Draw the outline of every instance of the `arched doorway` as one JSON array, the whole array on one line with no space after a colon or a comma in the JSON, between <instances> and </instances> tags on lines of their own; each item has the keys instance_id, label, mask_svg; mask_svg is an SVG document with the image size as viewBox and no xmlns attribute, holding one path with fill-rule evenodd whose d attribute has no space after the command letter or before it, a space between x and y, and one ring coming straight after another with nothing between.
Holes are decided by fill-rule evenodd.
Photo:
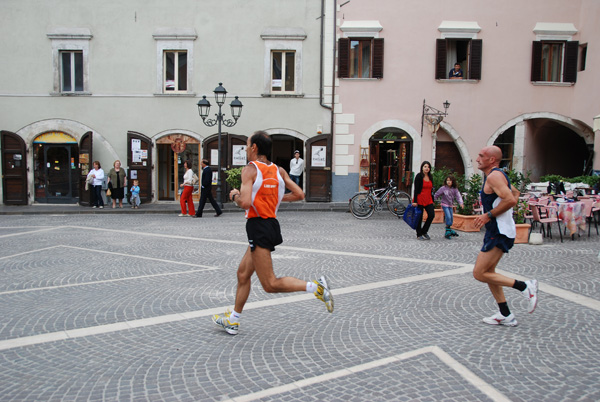
<instances>
[{"instance_id":1,"label":"arched doorway","mask_svg":"<svg viewBox=\"0 0 600 402\"><path fill-rule=\"evenodd\" d=\"M465 174L465 167L459 150L451 136L443 130L439 130L437 133L436 152L435 157L435 164L434 168L446 168L452 170L457 175L461 176Z\"/></svg>"},{"instance_id":2,"label":"arched doorway","mask_svg":"<svg viewBox=\"0 0 600 402\"><path fill-rule=\"evenodd\" d=\"M33 140L33 152L35 201L42 203L76 203L79 197L79 188L78 184L79 174L79 147L76 139L65 133L57 131L43 133Z\"/></svg>"},{"instance_id":3,"label":"arched doorway","mask_svg":"<svg viewBox=\"0 0 600 402\"><path fill-rule=\"evenodd\" d=\"M191 160L193 164L193 168L194 172L198 173L200 149L201 145L199 140L184 134L171 134L162 137L156 140L158 159L158 200L179 200L181 189L179 185L182 183L184 171L183 163L187 160ZM199 194L197 184L194 189L193 196L194 201L199 200Z\"/></svg>"},{"instance_id":4,"label":"arched doorway","mask_svg":"<svg viewBox=\"0 0 600 402\"><path fill-rule=\"evenodd\" d=\"M306 157L304 149L304 142L300 139L289 135L279 134L273 134L271 137L273 142L272 149L272 161L279 166L284 168L289 175L290 168L290 162L293 157L296 150L300 151L300 157L306 162ZM304 173L300 179L300 187L304 189Z\"/></svg>"},{"instance_id":5,"label":"arched doorway","mask_svg":"<svg viewBox=\"0 0 600 402\"><path fill-rule=\"evenodd\" d=\"M374 182L379 187L385 187L391 178L397 183L399 189L410 192L412 181L412 170L411 172L412 161L413 141L409 134L399 128L391 127L387 127L376 132L369 140L369 182Z\"/></svg>"}]
</instances>

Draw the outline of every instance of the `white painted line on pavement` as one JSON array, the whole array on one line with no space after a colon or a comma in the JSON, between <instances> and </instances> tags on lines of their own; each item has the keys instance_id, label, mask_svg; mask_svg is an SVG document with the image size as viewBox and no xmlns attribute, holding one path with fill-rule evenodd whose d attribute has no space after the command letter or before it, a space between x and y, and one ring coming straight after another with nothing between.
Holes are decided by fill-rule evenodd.
<instances>
[{"instance_id":1,"label":"white painted line on pavement","mask_svg":"<svg viewBox=\"0 0 600 402\"><path fill-rule=\"evenodd\" d=\"M361 372L384 366L393 363L397 363L429 353L433 354L471 384L494 401L501 402L510 402L508 398L449 355L438 346L430 346L403 353L347 368L342 369L310 378L303 379L295 382L271 388L226 400L229 402L248 402L289 392L299 390L304 387L311 386L320 383L352 375Z\"/></svg>"},{"instance_id":2,"label":"white painted line on pavement","mask_svg":"<svg viewBox=\"0 0 600 402\"><path fill-rule=\"evenodd\" d=\"M94 249L63 245L59 245L17 254L0 258L1 259L9 258L59 247L74 249L97 253L102 253L132 258L156 261L172 265L183 265L204 268L195 270L179 271L142 275L94 281L76 283L52 286L36 287L32 288L4 291L0 291L0 295L12 294L35 291L63 288L83 286L132 280L156 277L178 275L201 272L211 271L221 269L220 267L169 260L160 259L123 253L112 252Z\"/></svg>"},{"instance_id":3,"label":"white painted line on pavement","mask_svg":"<svg viewBox=\"0 0 600 402\"><path fill-rule=\"evenodd\" d=\"M35 253L42 251L44 251L60 247L62 246L58 245L57 246L53 246L42 248L37 249L19 253L7 256L1 257L0 256L0 260L12 258L19 256Z\"/></svg>"},{"instance_id":4,"label":"white painted line on pavement","mask_svg":"<svg viewBox=\"0 0 600 402\"><path fill-rule=\"evenodd\" d=\"M219 307L208 309L172 314L142 319L95 326L24 337L4 340L0 341L0 350L4 350L19 347L40 344L54 341L113 332L142 327L210 316L214 314L222 313L227 307ZM365 284L346 288L334 289L334 294L338 295L382 288L448 276L463 274L471 271L472 266L465 266L461 268L397 279ZM292 296L282 297L247 303L243 309L247 310L275 306L314 299L314 295L307 293L299 293Z\"/></svg>"},{"instance_id":5,"label":"white painted line on pavement","mask_svg":"<svg viewBox=\"0 0 600 402\"><path fill-rule=\"evenodd\" d=\"M24 232L12 233L4 235L0 235L0 238L12 237L17 236L42 232L48 231L52 230L65 228L67 226L60 226L56 227L49 227L41 229L30 231Z\"/></svg>"}]
</instances>

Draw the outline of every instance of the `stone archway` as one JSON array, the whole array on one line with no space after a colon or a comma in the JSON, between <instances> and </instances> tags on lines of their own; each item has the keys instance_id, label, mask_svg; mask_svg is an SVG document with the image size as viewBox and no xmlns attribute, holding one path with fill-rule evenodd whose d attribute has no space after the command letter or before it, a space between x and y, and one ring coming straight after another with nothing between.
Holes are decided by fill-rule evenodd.
<instances>
[{"instance_id":1,"label":"stone archway","mask_svg":"<svg viewBox=\"0 0 600 402\"><path fill-rule=\"evenodd\" d=\"M559 114L547 112L537 112L520 115L508 121L496 130L488 140L488 145L494 145L500 136L514 128L514 137L512 159L512 166L514 170L522 172L530 171L533 181L546 174L559 174L567 176L576 176L584 173L583 167L591 167L593 159L594 134L592 128L578 121Z\"/></svg>"}]
</instances>

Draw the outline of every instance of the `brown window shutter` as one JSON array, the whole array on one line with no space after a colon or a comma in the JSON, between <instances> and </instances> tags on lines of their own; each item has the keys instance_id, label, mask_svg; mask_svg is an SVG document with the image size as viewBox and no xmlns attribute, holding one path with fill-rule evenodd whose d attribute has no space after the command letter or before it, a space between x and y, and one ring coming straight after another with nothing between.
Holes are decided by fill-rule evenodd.
<instances>
[{"instance_id":1,"label":"brown window shutter","mask_svg":"<svg viewBox=\"0 0 600 402\"><path fill-rule=\"evenodd\" d=\"M446 70L447 51L446 48L446 39L436 39L436 62L435 79L444 79L448 78L447 76L448 72Z\"/></svg>"},{"instance_id":2,"label":"brown window shutter","mask_svg":"<svg viewBox=\"0 0 600 402\"><path fill-rule=\"evenodd\" d=\"M379 78L379 79L383 78L384 56L384 38L375 38L373 46L373 63L372 78Z\"/></svg>"},{"instance_id":3,"label":"brown window shutter","mask_svg":"<svg viewBox=\"0 0 600 402\"><path fill-rule=\"evenodd\" d=\"M531 82L541 81L542 64L541 66L542 58L542 41L532 41L532 50L531 73Z\"/></svg>"},{"instance_id":4,"label":"brown window shutter","mask_svg":"<svg viewBox=\"0 0 600 402\"><path fill-rule=\"evenodd\" d=\"M475 39L471 41L471 47L470 74L469 79L477 80L481 80L482 60L482 39Z\"/></svg>"},{"instance_id":5,"label":"brown window shutter","mask_svg":"<svg viewBox=\"0 0 600 402\"><path fill-rule=\"evenodd\" d=\"M349 67L350 59L349 61L350 49L350 40L347 38L340 38L338 42L338 78L349 78Z\"/></svg>"},{"instance_id":6,"label":"brown window shutter","mask_svg":"<svg viewBox=\"0 0 600 402\"><path fill-rule=\"evenodd\" d=\"M579 41L566 41L565 55L564 76L563 81L575 83L577 78L577 67L578 57Z\"/></svg>"}]
</instances>

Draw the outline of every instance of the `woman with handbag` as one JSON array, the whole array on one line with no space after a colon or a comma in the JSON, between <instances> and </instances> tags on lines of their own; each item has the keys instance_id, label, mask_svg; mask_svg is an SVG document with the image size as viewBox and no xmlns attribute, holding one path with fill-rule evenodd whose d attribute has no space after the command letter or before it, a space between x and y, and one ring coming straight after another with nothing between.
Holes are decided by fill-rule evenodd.
<instances>
[{"instance_id":1,"label":"woman with handbag","mask_svg":"<svg viewBox=\"0 0 600 402\"><path fill-rule=\"evenodd\" d=\"M425 160L421 165L420 172L415 177L414 186L415 184L415 189L413 201L413 206L417 206L422 212L423 208L427 213L427 218L425 224L422 226L422 218L418 221L416 229L416 235L419 240L430 240L428 233L431 224L435 216L433 197L433 178L431 174L431 163Z\"/></svg>"},{"instance_id":2,"label":"woman with handbag","mask_svg":"<svg viewBox=\"0 0 600 402\"><path fill-rule=\"evenodd\" d=\"M116 160L113 165L113 167L110 171L108 177L108 186L107 195L111 196L112 202L112 209L116 208L116 201L119 200L119 208L123 208L124 189L127 185L127 180L125 170L121 168L121 164L120 160Z\"/></svg>"}]
</instances>

